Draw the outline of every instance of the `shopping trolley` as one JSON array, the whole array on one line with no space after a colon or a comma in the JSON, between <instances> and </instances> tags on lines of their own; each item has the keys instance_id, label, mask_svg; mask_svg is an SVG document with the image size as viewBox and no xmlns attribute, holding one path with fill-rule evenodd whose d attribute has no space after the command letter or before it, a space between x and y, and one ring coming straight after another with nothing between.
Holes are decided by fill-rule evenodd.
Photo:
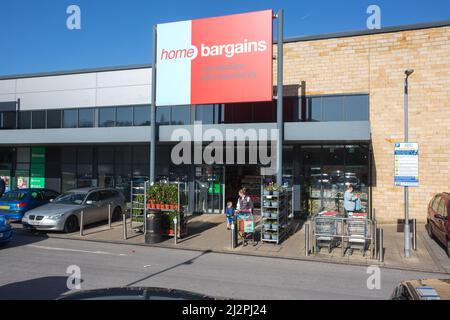
<instances>
[{"instance_id":1,"label":"shopping trolley","mask_svg":"<svg viewBox=\"0 0 450 320\"><path fill-rule=\"evenodd\" d=\"M365 252L367 248L368 242L367 244L368 234L368 221L366 213L353 213L347 220L347 246L345 252L350 249L350 254L352 254L354 249L359 249L364 257L365 256Z\"/></svg>"},{"instance_id":2,"label":"shopping trolley","mask_svg":"<svg viewBox=\"0 0 450 320\"><path fill-rule=\"evenodd\" d=\"M339 219L337 217L338 213L334 212L321 212L314 217L314 228L315 242L318 253L322 247L327 247L330 254L332 249L338 246L341 242L338 233L338 223Z\"/></svg>"},{"instance_id":3,"label":"shopping trolley","mask_svg":"<svg viewBox=\"0 0 450 320\"><path fill-rule=\"evenodd\" d=\"M255 245L255 222L254 215L249 211L239 211L236 216L237 227L239 239L243 240L244 247L245 246L247 245L249 240L251 240L253 245Z\"/></svg>"}]
</instances>

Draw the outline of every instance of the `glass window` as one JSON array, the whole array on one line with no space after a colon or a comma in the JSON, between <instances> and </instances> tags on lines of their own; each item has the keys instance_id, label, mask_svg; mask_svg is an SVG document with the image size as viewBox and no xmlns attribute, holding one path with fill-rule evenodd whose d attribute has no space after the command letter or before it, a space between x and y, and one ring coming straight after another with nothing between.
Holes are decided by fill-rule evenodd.
<instances>
[{"instance_id":1,"label":"glass window","mask_svg":"<svg viewBox=\"0 0 450 320\"><path fill-rule=\"evenodd\" d=\"M323 146L323 161L324 165L344 165L344 155L345 153L344 146L336 145L331 145L327 146Z\"/></svg>"},{"instance_id":2,"label":"glass window","mask_svg":"<svg viewBox=\"0 0 450 320\"><path fill-rule=\"evenodd\" d=\"M323 117L323 121L343 121L343 98L342 96L340 97L323 97L322 100Z\"/></svg>"},{"instance_id":3,"label":"glass window","mask_svg":"<svg viewBox=\"0 0 450 320\"><path fill-rule=\"evenodd\" d=\"M148 164L149 162L149 153L150 151L148 146L142 146L137 147L133 147L133 163Z\"/></svg>"},{"instance_id":4,"label":"glass window","mask_svg":"<svg viewBox=\"0 0 450 320\"><path fill-rule=\"evenodd\" d=\"M78 163L84 163L91 164L93 161L93 147L80 147L79 146L77 155Z\"/></svg>"},{"instance_id":5,"label":"glass window","mask_svg":"<svg viewBox=\"0 0 450 320\"><path fill-rule=\"evenodd\" d=\"M344 107L345 121L365 121L369 120L369 95L356 95L354 96L344 96Z\"/></svg>"},{"instance_id":6,"label":"glass window","mask_svg":"<svg viewBox=\"0 0 450 320\"><path fill-rule=\"evenodd\" d=\"M151 122L151 106L138 106L134 107L134 126L150 126Z\"/></svg>"},{"instance_id":7,"label":"glass window","mask_svg":"<svg viewBox=\"0 0 450 320\"><path fill-rule=\"evenodd\" d=\"M369 153L369 149L366 147L364 147L356 145L347 145L346 148L346 165L368 165Z\"/></svg>"},{"instance_id":8,"label":"glass window","mask_svg":"<svg viewBox=\"0 0 450 320\"><path fill-rule=\"evenodd\" d=\"M76 166L73 164L62 164L61 168L62 168L61 176L62 180L62 191L64 192L69 190L74 189L77 187L76 180ZM72 161L75 161L76 158L74 157ZM69 148L72 149L74 148Z\"/></svg>"},{"instance_id":9,"label":"glass window","mask_svg":"<svg viewBox=\"0 0 450 320\"><path fill-rule=\"evenodd\" d=\"M196 121L200 121L204 124L214 124L214 105L199 105L195 107L195 119Z\"/></svg>"},{"instance_id":10,"label":"glass window","mask_svg":"<svg viewBox=\"0 0 450 320\"><path fill-rule=\"evenodd\" d=\"M1 119L1 125L2 129L15 129L16 127L16 113L15 111L11 112L12 111L6 111L8 112L4 112L0 113Z\"/></svg>"},{"instance_id":11,"label":"glass window","mask_svg":"<svg viewBox=\"0 0 450 320\"><path fill-rule=\"evenodd\" d=\"M98 147L98 162L101 163L114 163L114 147L104 146L106 147Z\"/></svg>"},{"instance_id":12,"label":"glass window","mask_svg":"<svg viewBox=\"0 0 450 320\"><path fill-rule=\"evenodd\" d=\"M30 148L24 147L26 148L17 148L17 162L20 163L25 163L30 162Z\"/></svg>"},{"instance_id":13,"label":"glass window","mask_svg":"<svg viewBox=\"0 0 450 320\"><path fill-rule=\"evenodd\" d=\"M76 109L73 109L69 110L64 110L63 113L63 128L77 128L78 120L78 110Z\"/></svg>"},{"instance_id":14,"label":"glass window","mask_svg":"<svg viewBox=\"0 0 450 320\"><path fill-rule=\"evenodd\" d=\"M61 118L62 114L61 110L47 110L47 128L61 128Z\"/></svg>"},{"instance_id":15,"label":"glass window","mask_svg":"<svg viewBox=\"0 0 450 320\"><path fill-rule=\"evenodd\" d=\"M116 126L119 127L132 126L133 124L133 107L118 107L117 109L117 113Z\"/></svg>"},{"instance_id":16,"label":"glass window","mask_svg":"<svg viewBox=\"0 0 450 320\"><path fill-rule=\"evenodd\" d=\"M79 127L82 128L90 128L94 127L94 113L95 109L93 108L85 108L87 109L82 108L84 109L79 109Z\"/></svg>"},{"instance_id":17,"label":"glass window","mask_svg":"<svg viewBox=\"0 0 450 320\"><path fill-rule=\"evenodd\" d=\"M76 148L74 147L63 147L61 150L61 157L62 163L75 163L76 161Z\"/></svg>"},{"instance_id":18,"label":"glass window","mask_svg":"<svg viewBox=\"0 0 450 320\"><path fill-rule=\"evenodd\" d=\"M157 124L162 125L170 125L171 109L171 107L157 107L156 114L156 120Z\"/></svg>"},{"instance_id":19,"label":"glass window","mask_svg":"<svg viewBox=\"0 0 450 320\"><path fill-rule=\"evenodd\" d=\"M172 125L181 125L190 124L190 116L191 106L187 105L188 106L173 106L172 109L172 120L171 118Z\"/></svg>"},{"instance_id":20,"label":"glass window","mask_svg":"<svg viewBox=\"0 0 450 320\"><path fill-rule=\"evenodd\" d=\"M46 125L46 111L33 111L32 114L32 128L35 129L44 129Z\"/></svg>"},{"instance_id":21,"label":"glass window","mask_svg":"<svg viewBox=\"0 0 450 320\"><path fill-rule=\"evenodd\" d=\"M21 111L20 114L20 129L31 129L31 111Z\"/></svg>"},{"instance_id":22,"label":"glass window","mask_svg":"<svg viewBox=\"0 0 450 320\"><path fill-rule=\"evenodd\" d=\"M132 160L132 147L126 146L119 146L115 147L115 163L126 164L130 164Z\"/></svg>"},{"instance_id":23,"label":"glass window","mask_svg":"<svg viewBox=\"0 0 450 320\"><path fill-rule=\"evenodd\" d=\"M318 121L322 121L322 98L320 97L312 97L307 99L307 121L318 122Z\"/></svg>"},{"instance_id":24,"label":"glass window","mask_svg":"<svg viewBox=\"0 0 450 320\"><path fill-rule=\"evenodd\" d=\"M116 116L116 109L111 107L112 108L100 108L99 111L99 127L113 127L115 126Z\"/></svg>"}]
</instances>

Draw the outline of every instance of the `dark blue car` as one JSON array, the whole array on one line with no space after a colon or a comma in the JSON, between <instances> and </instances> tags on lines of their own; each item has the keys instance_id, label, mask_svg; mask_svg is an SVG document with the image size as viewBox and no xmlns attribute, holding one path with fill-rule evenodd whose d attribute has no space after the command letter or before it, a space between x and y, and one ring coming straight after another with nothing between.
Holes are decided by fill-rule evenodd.
<instances>
[{"instance_id":1,"label":"dark blue car","mask_svg":"<svg viewBox=\"0 0 450 320\"><path fill-rule=\"evenodd\" d=\"M19 189L21 190L16 190L5 193L0 199L0 216L4 216L8 220L14 222L21 222L22 218L26 212L30 210L46 204L50 202L50 200L54 199L60 194L57 192L52 190L44 189Z\"/></svg>"},{"instance_id":2,"label":"dark blue car","mask_svg":"<svg viewBox=\"0 0 450 320\"><path fill-rule=\"evenodd\" d=\"M11 241L12 237L12 229L10 225L8 220L3 216L0 216L0 246L5 245Z\"/></svg>"}]
</instances>

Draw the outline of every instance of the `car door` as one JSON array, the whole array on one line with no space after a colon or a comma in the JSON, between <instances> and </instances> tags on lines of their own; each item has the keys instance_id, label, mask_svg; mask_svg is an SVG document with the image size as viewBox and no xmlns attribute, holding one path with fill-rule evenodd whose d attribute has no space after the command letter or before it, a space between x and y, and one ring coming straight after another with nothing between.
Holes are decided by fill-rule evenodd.
<instances>
[{"instance_id":1,"label":"car door","mask_svg":"<svg viewBox=\"0 0 450 320\"><path fill-rule=\"evenodd\" d=\"M109 207L111 204L111 211L114 211L112 193L110 190L101 190L100 193L101 208L99 220L108 220L109 211Z\"/></svg>"},{"instance_id":2,"label":"car door","mask_svg":"<svg viewBox=\"0 0 450 320\"><path fill-rule=\"evenodd\" d=\"M44 196L42 191L39 191L35 190L30 193L30 200L28 204L27 203L26 211L36 208L45 204L44 200Z\"/></svg>"},{"instance_id":3,"label":"car door","mask_svg":"<svg viewBox=\"0 0 450 320\"><path fill-rule=\"evenodd\" d=\"M101 209L100 192L96 191L94 191L90 193L86 199L86 209L84 213L84 223L87 224L95 223L95 222L99 221L99 217L101 217Z\"/></svg>"},{"instance_id":4,"label":"car door","mask_svg":"<svg viewBox=\"0 0 450 320\"><path fill-rule=\"evenodd\" d=\"M437 213L440 201L441 201L441 197L440 195L436 195L430 206L429 211L429 220L433 234L437 236L439 226L439 222L437 217Z\"/></svg>"},{"instance_id":5,"label":"car door","mask_svg":"<svg viewBox=\"0 0 450 320\"><path fill-rule=\"evenodd\" d=\"M439 205L437 211L436 219L437 227L436 234L440 240L444 245L447 245L447 233L446 231L448 219L447 207L447 203L446 198L442 197L439 203Z\"/></svg>"}]
</instances>

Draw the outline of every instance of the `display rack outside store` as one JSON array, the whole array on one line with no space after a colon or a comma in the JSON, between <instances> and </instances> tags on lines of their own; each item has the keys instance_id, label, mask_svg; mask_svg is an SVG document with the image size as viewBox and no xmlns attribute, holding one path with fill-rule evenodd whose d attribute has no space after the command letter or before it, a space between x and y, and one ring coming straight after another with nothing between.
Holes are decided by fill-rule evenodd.
<instances>
[{"instance_id":1,"label":"display rack outside store","mask_svg":"<svg viewBox=\"0 0 450 320\"><path fill-rule=\"evenodd\" d=\"M270 242L278 244L286 237L289 232L289 227L290 221L289 217L290 213L289 204L291 200L289 199L291 193L282 188L276 191L267 191L262 183L261 200L261 242Z\"/></svg>"}]
</instances>

